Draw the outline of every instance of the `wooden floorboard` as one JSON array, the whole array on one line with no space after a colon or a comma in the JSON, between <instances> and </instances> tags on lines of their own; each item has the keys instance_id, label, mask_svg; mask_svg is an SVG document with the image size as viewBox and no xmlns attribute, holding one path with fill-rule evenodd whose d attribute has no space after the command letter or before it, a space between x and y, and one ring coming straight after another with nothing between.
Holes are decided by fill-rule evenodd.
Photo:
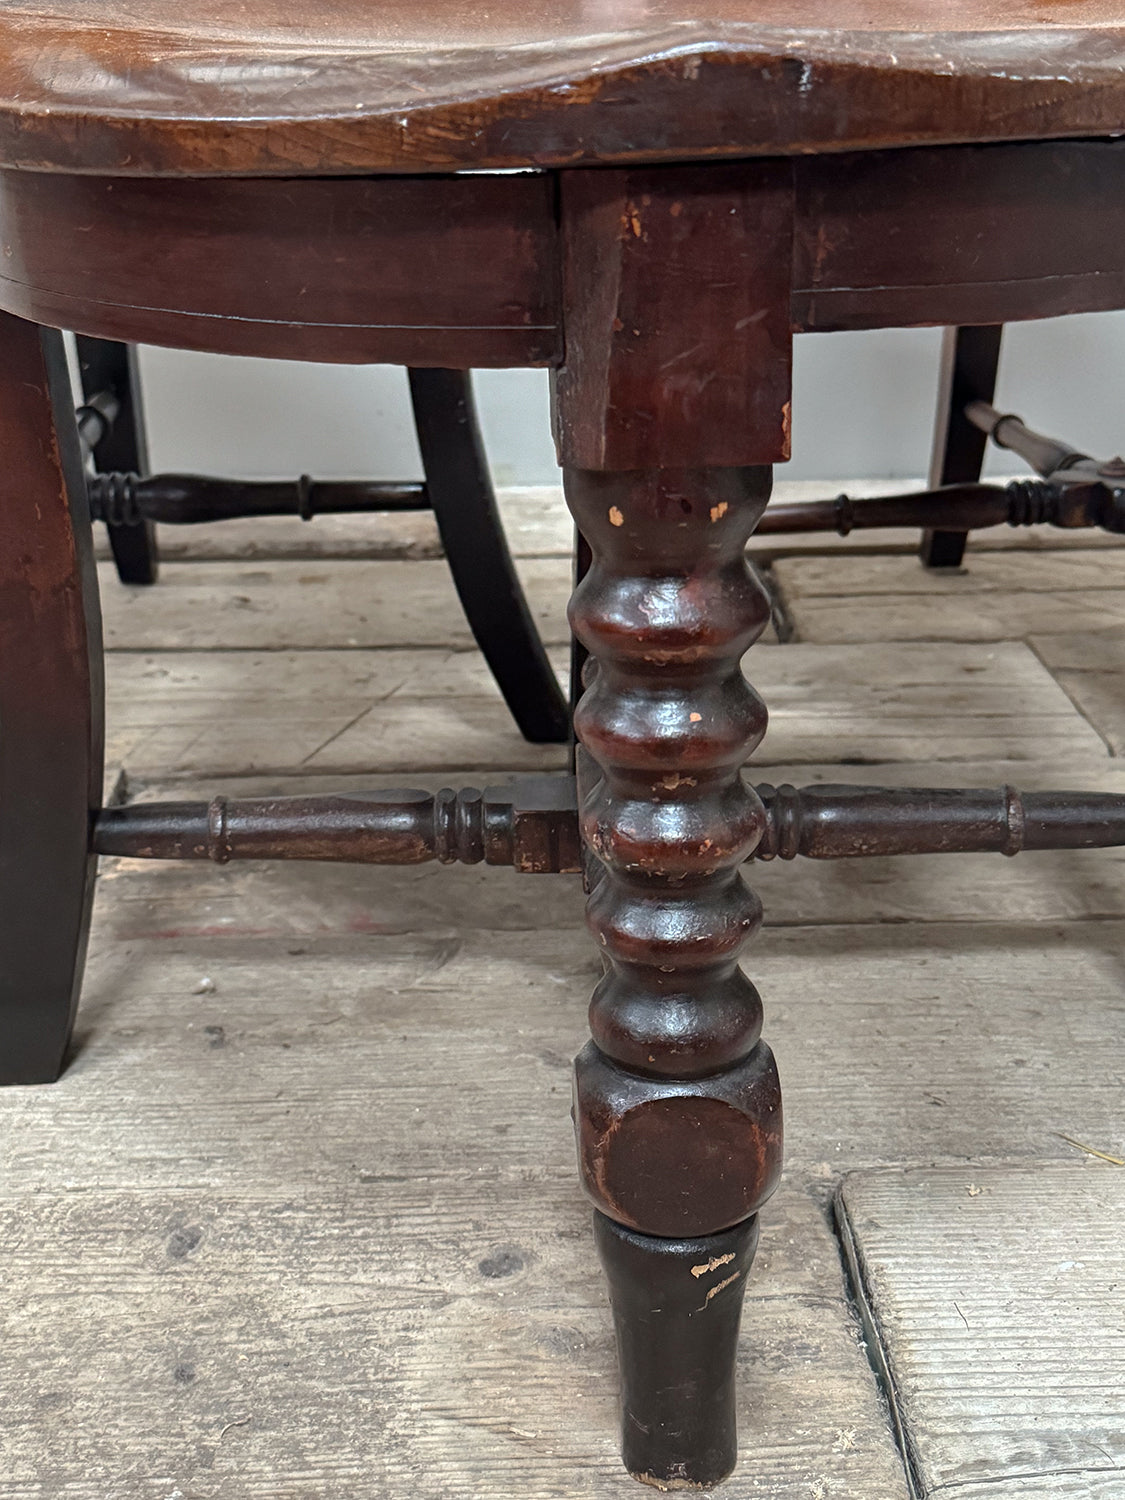
<instances>
[{"instance_id":1,"label":"wooden floorboard","mask_svg":"<svg viewBox=\"0 0 1125 1500\"><path fill-rule=\"evenodd\" d=\"M526 891L523 925L476 933L459 926L452 907L443 925L399 930L376 907L322 926L315 900L266 925L254 874L238 870L218 903L180 891L178 922L144 925L108 882L101 892L75 1057L65 1089L3 1094L5 1181L46 1186L62 1177L117 1185L282 1182L306 1170L318 1181L346 1179L357 1158L409 1175L456 1170L531 1181L551 1164L570 1169L569 1062L584 1040L586 999L599 971L578 917L578 894L557 927L541 915L534 942L528 937L536 896ZM1077 1157L1064 1135L1125 1157L1125 1123L1119 1106L1125 1084L1125 918L1063 923L916 923L767 928L745 960L766 1004L766 1036L777 1053L786 1095L788 1163L795 1170L829 1175L874 1162Z\"/></svg>"},{"instance_id":2,"label":"wooden floorboard","mask_svg":"<svg viewBox=\"0 0 1125 1500\"><path fill-rule=\"evenodd\" d=\"M573 1169L568 1079L597 968L578 881L478 868L172 864L103 860L74 1060L58 1086L0 1092L0 1251L4 1264L0 1500L506 1500L637 1493L617 1466L610 1325ZM828 1206L841 1178L860 1169L953 1163L952 1183L1018 1167L1035 1187L1005 1203L994 1241L1030 1287L1047 1263L1024 1252L1028 1204L1045 1242L1083 1224L1099 1247L1103 1210L1048 1184L1092 1178L1085 1147L1125 1158L1125 852L754 865L768 920L745 965L762 992L787 1099L788 1176L766 1211L741 1356L742 1467L723 1493L735 1500L905 1500L907 1479L848 1301ZM168 560L156 589L123 589L102 562L107 621L111 779L134 798L501 780L507 772L564 765L564 751L521 741L470 638L428 515L250 523L166 533ZM967 573L927 576L912 557L916 535L762 539L799 641L756 646L745 668L771 709L771 729L748 774L769 781L1125 789L1125 719L1116 690L1125 612L1112 538L995 531L974 539ZM1011 1481L953 1454L955 1374L977 1354L938 1318L946 1224L907 1208L888 1219L919 1246L901 1295L934 1305L924 1341L879 1312L886 1348L915 1347L950 1380L920 1383L910 1419L964 1500L1118 1500L1117 1475L1097 1467ZM500 496L532 605L563 675L572 528L555 490ZM1059 1390L1050 1420L1065 1428L1075 1402L1116 1398L1115 1376L1089 1360L1090 1391ZM1020 1348L998 1321L986 1353L1015 1367ZM1003 1434L1009 1390L973 1408ZM854 486L789 487L792 500Z\"/></svg>"},{"instance_id":3,"label":"wooden floorboard","mask_svg":"<svg viewBox=\"0 0 1125 1500\"><path fill-rule=\"evenodd\" d=\"M797 639L808 642L1001 641L1050 634L1114 628L1125 624L1125 576L1116 557L1103 552L1011 553L975 554L965 570L924 570L918 562L892 556L789 557L773 563L773 574Z\"/></svg>"},{"instance_id":4,"label":"wooden floorboard","mask_svg":"<svg viewBox=\"0 0 1125 1500\"><path fill-rule=\"evenodd\" d=\"M995 1500L1054 1500L1083 1494L1107 1500L1125 1487L1125 1427L1121 1421L1120 1378L1125 1362L1125 1171L1096 1161L1086 1166L1014 1166L851 1174L842 1185L841 1207L854 1248L856 1271L879 1332L889 1383L907 1440L919 1496L952 1495Z\"/></svg>"},{"instance_id":5,"label":"wooden floorboard","mask_svg":"<svg viewBox=\"0 0 1125 1500\"><path fill-rule=\"evenodd\" d=\"M304 650L151 650L151 634L136 637L144 649L111 652L107 660L109 753L137 776L302 772L349 773L474 766L516 770L562 766L566 754L558 747L530 746L520 738L478 652L413 648L342 650L318 646L314 624ZM762 767L837 759L843 762L1082 759L1105 757L1106 745L1030 647L1014 642L985 646L969 643L936 650L927 645L758 646L745 658L745 670L770 709L770 727L755 762ZM566 680L566 648L553 653L561 680Z\"/></svg>"},{"instance_id":6,"label":"wooden floorboard","mask_svg":"<svg viewBox=\"0 0 1125 1500\"><path fill-rule=\"evenodd\" d=\"M251 564L170 562L162 568L158 586L121 586L109 563L99 564L107 650L178 650L188 643L197 650L318 648L467 648L474 644L444 560L412 562L409 587L401 562L351 559L328 561L283 559ZM571 588L571 568L567 559L529 559L519 565L540 633L551 645L569 642L565 611Z\"/></svg>"},{"instance_id":7,"label":"wooden floorboard","mask_svg":"<svg viewBox=\"0 0 1125 1500\"><path fill-rule=\"evenodd\" d=\"M115 1496L285 1500L560 1500L633 1496L637 1488L618 1464L612 1331L589 1241L589 1216L566 1172L525 1185L448 1172L440 1179L388 1178L360 1166L349 1185L333 1189L292 1181L238 1190L138 1189L0 1198L6 1292L40 1311L5 1332L1 1493L5 1500L100 1500ZM739 1406L745 1461L724 1492L732 1500L804 1500L816 1494L856 1500L905 1500L905 1483L856 1335L830 1230L810 1197L791 1188L780 1196L743 1321Z\"/></svg>"},{"instance_id":8,"label":"wooden floorboard","mask_svg":"<svg viewBox=\"0 0 1125 1500\"><path fill-rule=\"evenodd\" d=\"M479 652L426 649L112 652L107 656L107 733L109 753L135 776L232 775L249 773L354 772L373 767L388 771L472 766L511 769L561 768L565 763L565 747L530 745L521 738ZM565 678L566 648L553 653L561 678Z\"/></svg>"},{"instance_id":9,"label":"wooden floorboard","mask_svg":"<svg viewBox=\"0 0 1125 1500\"><path fill-rule=\"evenodd\" d=\"M1031 636L1029 645L1058 682L1077 709L1105 740L1113 755L1125 755L1125 629L1113 630L1089 629L1069 634Z\"/></svg>"}]
</instances>

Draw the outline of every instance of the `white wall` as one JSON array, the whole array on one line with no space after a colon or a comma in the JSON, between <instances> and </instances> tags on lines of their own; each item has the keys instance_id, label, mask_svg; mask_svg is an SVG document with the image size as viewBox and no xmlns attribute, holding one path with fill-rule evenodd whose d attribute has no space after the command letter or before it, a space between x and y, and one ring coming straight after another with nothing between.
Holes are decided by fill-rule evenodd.
<instances>
[{"instance_id":1,"label":"white wall","mask_svg":"<svg viewBox=\"0 0 1125 1500\"><path fill-rule=\"evenodd\" d=\"M244 477L295 476L303 471L322 477L412 478L420 473L403 372L389 367L331 367L248 360L147 349L141 355L153 462L160 469L204 471ZM935 396L940 333L930 329L800 336L795 347L794 460L777 474L791 479L918 476L926 470ZM997 405L1102 458L1125 449L1125 319L1124 312L1014 325L1006 332ZM476 375L477 402L498 483L550 484L557 476L549 429L546 373L538 371L484 371ZM1012 472L1019 463L1001 454L989 461L993 472Z\"/></svg>"}]
</instances>

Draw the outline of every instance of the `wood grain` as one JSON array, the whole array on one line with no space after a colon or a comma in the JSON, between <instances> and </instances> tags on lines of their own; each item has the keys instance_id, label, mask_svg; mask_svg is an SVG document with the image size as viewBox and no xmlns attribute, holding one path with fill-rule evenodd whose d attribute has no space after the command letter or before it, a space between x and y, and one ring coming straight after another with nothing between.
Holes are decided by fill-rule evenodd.
<instances>
[{"instance_id":1,"label":"wood grain","mask_svg":"<svg viewBox=\"0 0 1125 1500\"><path fill-rule=\"evenodd\" d=\"M531 1186L464 1173L455 1156L445 1174L403 1183L367 1154L339 1184L277 1180L245 1187L95 1191L0 1199L0 1236L11 1303L38 1309L34 1325L14 1318L6 1336L2 1495L8 1500L199 1495L260 1500L406 1500L489 1500L629 1497L634 1483L620 1467L614 1432L615 1374L609 1313L590 1267L588 1214L573 1189L566 1155ZM782 1200L761 1257L765 1269L749 1290L742 1355L743 1417L755 1459L726 1491L734 1500L806 1500L814 1485L844 1496L905 1500L903 1475L847 1309L832 1235L811 1198L795 1189Z\"/></svg>"},{"instance_id":2,"label":"wood grain","mask_svg":"<svg viewBox=\"0 0 1125 1500\"><path fill-rule=\"evenodd\" d=\"M146 621L126 617L133 646L107 656L109 753L135 777L330 773L463 768L514 770L562 766L561 751L521 741L477 651L442 648L334 649L320 643L351 625L344 606L334 627L311 589L290 588L273 571L261 585L259 597L281 592L268 608L288 621L292 649L151 650L151 639L166 641L175 628L145 596L137 601ZM758 647L754 675L771 713L770 727L752 765L776 781L776 768L841 758L852 768L864 764L977 760L1104 759L1105 743L1029 649L1018 643L953 646L940 653L920 644ZM421 584L411 614L432 627L441 612ZM239 627L248 617L228 607L238 574L232 569L226 591L209 594ZM105 595L112 627L131 606L113 597ZM554 652L556 669L565 670L565 651ZM250 613L248 624L257 633L262 624Z\"/></svg>"},{"instance_id":3,"label":"wood grain","mask_svg":"<svg viewBox=\"0 0 1125 1500\"><path fill-rule=\"evenodd\" d=\"M105 338L219 352L348 363L381 362L462 367L551 364L561 344L553 186L541 175L488 175L428 180L158 181L0 172L0 302L21 317Z\"/></svg>"},{"instance_id":4,"label":"wood grain","mask_svg":"<svg viewBox=\"0 0 1125 1500\"><path fill-rule=\"evenodd\" d=\"M1115 559L1100 553L1069 551L1057 554L979 553L965 572L924 570L915 561L885 557L787 558L776 562L773 571L799 638L806 642L909 641L999 641L1125 625L1125 594L1117 585Z\"/></svg>"},{"instance_id":5,"label":"wood grain","mask_svg":"<svg viewBox=\"0 0 1125 1500\"><path fill-rule=\"evenodd\" d=\"M1073 1164L1068 1167L1046 1165L851 1174L844 1182L839 1202L854 1244L857 1266L879 1335L921 1496L954 1490L960 1495L1059 1497L1081 1494L1111 1497L1120 1487L1125 1451L1115 1390L1125 1351L1120 1288L1125 1272L1120 1226L1125 1210L1125 1174L1109 1166Z\"/></svg>"},{"instance_id":6,"label":"wood grain","mask_svg":"<svg viewBox=\"0 0 1125 1500\"><path fill-rule=\"evenodd\" d=\"M268 562L240 568L202 562L190 565L170 562L162 571L159 590L122 587L109 569L100 565L107 649L177 650L189 639L194 649L226 650L237 649L432 647L460 649L472 647L473 640L444 561L418 561L407 576L399 562L358 560ZM518 571L531 599L536 624L546 642L557 646L570 640L564 608L571 588L569 563L563 559L522 559Z\"/></svg>"},{"instance_id":7,"label":"wood grain","mask_svg":"<svg viewBox=\"0 0 1125 1500\"><path fill-rule=\"evenodd\" d=\"M0 22L0 158L17 166L110 173L272 175L528 166L869 148L874 145L1111 134L1121 128L1124 25L1112 0L1072 0L1049 16L1031 0L949 0L937 14L926 1L850 0L834 9L830 28L809 0L727 0L705 7L676 0L638 0L624 11L594 12L580 0L497 5L484 12L442 2L419 8L399 0L376 9L353 0L328 0L311 18L275 0L260 0L233 13L216 0L139 0L126 15L110 0L72 0L64 16L32 3L9 4Z\"/></svg>"},{"instance_id":8,"label":"wood grain","mask_svg":"<svg viewBox=\"0 0 1125 1500\"><path fill-rule=\"evenodd\" d=\"M591 471L769 464L789 458L792 356L789 305L793 226L793 176L787 163L769 162L726 168L671 167L609 172L567 172L560 179L563 299L567 309L565 360L553 379L553 406L559 463Z\"/></svg>"},{"instance_id":9,"label":"wood grain","mask_svg":"<svg viewBox=\"0 0 1125 1500\"><path fill-rule=\"evenodd\" d=\"M569 1062L585 1033L585 998L597 970L579 919L560 929L535 896L539 883L502 871L490 872L499 905L518 901L523 923L472 934L447 884L445 924L396 933L369 885L337 910L335 928L320 930L316 920L320 871L305 872L311 905L297 895L269 930L255 929L263 892L246 869L201 893L183 889L162 927L112 879L102 885L75 1060L58 1090L0 1094L0 1157L10 1190L213 1185L234 1190L311 1180L327 1187L354 1182L357 1168L409 1183L463 1173L482 1186L504 1182L531 1200L543 1178L572 1173ZM1123 1156L1118 1055L1125 1038L1119 979L1125 920L896 923L769 929L757 942L755 966L787 1095L787 1171L825 1181L856 1164L1014 1159L1074 1160L1059 1132ZM488 1079L498 1065L505 1079L502 1103ZM971 1057L960 1043L970 1033L978 1040Z\"/></svg>"},{"instance_id":10,"label":"wood grain","mask_svg":"<svg viewBox=\"0 0 1125 1500\"><path fill-rule=\"evenodd\" d=\"M926 324L988 324L1122 306L1125 290L1119 247L1125 216L1119 184L1125 179L1125 151L1115 142L1055 142L1031 148L1002 145L821 157L798 164L792 314L795 328L820 331ZM1090 231L1077 238L1071 231L1076 215ZM1113 203L1108 215L1090 208Z\"/></svg>"},{"instance_id":11,"label":"wood grain","mask_svg":"<svg viewBox=\"0 0 1125 1500\"><path fill-rule=\"evenodd\" d=\"M79 1062L57 1089L0 1095L6 1195L1 1234L13 1296L39 1316L8 1331L9 1400L21 1421L5 1424L10 1494L52 1500L64 1476L80 1500L101 1500L99 1473L119 1474L128 1500L152 1472L230 1487L316 1481L318 1494L510 1494L512 1484L557 1497L551 1461L566 1458L568 1493L608 1494L615 1482L610 1384L609 1318L591 1277L585 1218L571 1180L565 1059L584 1022L570 1002L588 983L591 959L582 933L543 934L539 951L451 934L333 940L307 933L286 945L238 934L248 871L237 871L221 908L232 933L124 941L112 917L119 887L103 886ZM1043 928L993 927L975 936L898 928L843 932L765 934L757 950L789 1093L796 1178L771 1204L747 1316L741 1369L748 1462L729 1489L737 1498L806 1500L815 1483L862 1500L902 1493L866 1366L838 1297L832 1244L795 1188L802 1172L832 1175L839 1162L967 1152L1068 1156L1054 1128L1116 1148L1119 1087L1094 1061L1114 1045L1120 924L1092 923L1043 942ZM913 1019L934 992L925 957L942 966L953 1009L924 1048ZM480 1079L503 1034L510 1102L501 1109ZM44 1450L58 1412L30 1395L54 1390L80 1418ZM968 1071L954 1042L969 1029L985 1039ZM422 1081L437 1063L453 1072L437 1097ZM1064 1009L1050 1000L1064 974L1075 999ZM485 1277L481 1261L509 1265L510 1277ZM216 988L193 996L203 974Z\"/></svg>"},{"instance_id":12,"label":"wood grain","mask_svg":"<svg viewBox=\"0 0 1125 1500\"><path fill-rule=\"evenodd\" d=\"M136 777L227 776L249 773L288 775L327 772L461 770L470 763L480 770L563 768L564 748L528 745L520 736L478 651L436 649L112 652L107 663L111 755ZM565 668L565 649L554 653L560 672Z\"/></svg>"},{"instance_id":13,"label":"wood grain","mask_svg":"<svg viewBox=\"0 0 1125 1500\"><path fill-rule=\"evenodd\" d=\"M1125 754L1125 630L1088 629L1072 634L1034 635L1029 638L1029 645L1059 683L1077 709L1104 739L1114 756Z\"/></svg>"}]
</instances>

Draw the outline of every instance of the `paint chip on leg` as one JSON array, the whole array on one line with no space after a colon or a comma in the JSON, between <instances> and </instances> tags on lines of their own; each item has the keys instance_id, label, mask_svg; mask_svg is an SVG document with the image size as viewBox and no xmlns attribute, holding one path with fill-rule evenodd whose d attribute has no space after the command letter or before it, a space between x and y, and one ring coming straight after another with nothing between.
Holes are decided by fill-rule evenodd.
<instances>
[{"instance_id":1,"label":"paint chip on leg","mask_svg":"<svg viewBox=\"0 0 1125 1500\"><path fill-rule=\"evenodd\" d=\"M736 1272L708 1290L703 1306L706 1307L715 1296L740 1278L741 1272Z\"/></svg>"},{"instance_id":2,"label":"paint chip on leg","mask_svg":"<svg viewBox=\"0 0 1125 1500\"><path fill-rule=\"evenodd\" d=\"M735 1257L734 1251L721 1256L713 1257L706 1262L695 1265L690 1268L693 1276L698 1278L733 1261Z\"/></svg>"}]
</instances>

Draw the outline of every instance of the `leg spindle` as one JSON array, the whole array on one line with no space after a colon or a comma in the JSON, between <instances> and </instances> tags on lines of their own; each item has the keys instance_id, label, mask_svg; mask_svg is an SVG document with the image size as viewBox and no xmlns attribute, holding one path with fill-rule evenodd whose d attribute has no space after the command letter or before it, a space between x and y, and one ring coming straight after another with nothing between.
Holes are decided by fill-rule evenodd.
<instances>
[{"instance_id":1,"label":"leg spindle","mask_svg":"<svg viewBox=\"0 0 1125 1500\"><path fill-rule=\"evenodd\" d=\"M625 1462L637 1477L662 1488L699 1487L719 1481L735 1464L733 1368L740 1304L756 1235L755 1214L777 1183L781 1141L780 1095L772 1055L759 1039L762 1003L738 965L739 949L761 920L761 908L739 871L765 827L762 804L739 774L765 729L766 711L741 674L740 658L769 620L768 600L745 564L744 545L769 496L768 468L567 473L568 500L594 559L571 604L572 625L595 663L576 715L576 730L596 769L579 788L583 837L600 864L587 911L606 963L590 1009L592 1040L577 1061L575 1113L583 1181L598 1210L598 1241L610 1278L625 1391Z\"/></svg>"}]
</instances>

